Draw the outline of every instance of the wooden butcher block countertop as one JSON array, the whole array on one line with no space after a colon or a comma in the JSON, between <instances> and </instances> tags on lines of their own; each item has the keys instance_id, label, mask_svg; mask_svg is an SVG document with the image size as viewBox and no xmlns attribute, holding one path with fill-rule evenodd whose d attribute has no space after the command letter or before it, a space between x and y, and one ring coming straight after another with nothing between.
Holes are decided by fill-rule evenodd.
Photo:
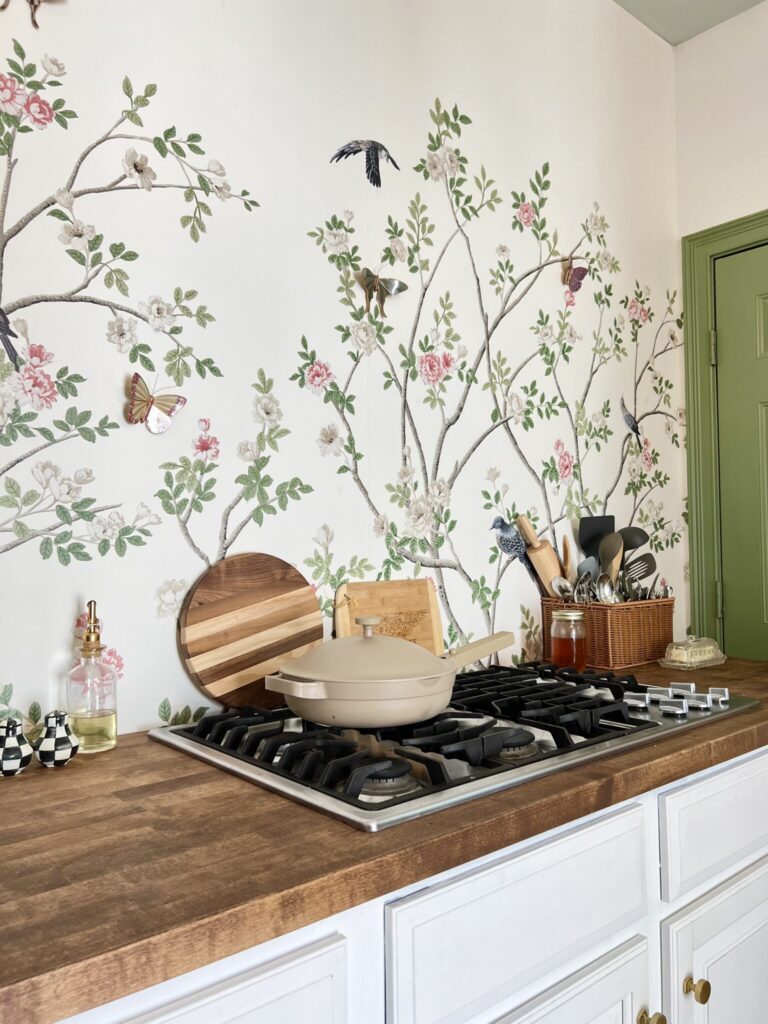
<instances>
[{"instance_id":1,"label":"wooden butcher block countertop","mask_svg":"<svg viewBox=\"0 0 768 1024\"><path fill-rule=\"evenodd\" d=\"M79 756L64 771L48 771L35 763L20 778L0 780L0 1020L5 1024L47 1024L163 981L285 933L768 744L768 699L761 707L579 766L376 833L365 833L138 734L120 737L117 750L91 758ZM695 678L745 696L768 698L768 664L730 660L723 666L696 673ZM637 676L644 682L667 683L673 674L656 666L643 666Z\"/></svg>"}]
</instances>

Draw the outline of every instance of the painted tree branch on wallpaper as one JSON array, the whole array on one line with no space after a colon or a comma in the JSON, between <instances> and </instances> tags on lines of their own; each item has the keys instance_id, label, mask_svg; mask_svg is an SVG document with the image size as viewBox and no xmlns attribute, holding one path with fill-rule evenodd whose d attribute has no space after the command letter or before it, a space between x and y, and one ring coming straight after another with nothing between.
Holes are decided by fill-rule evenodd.
<instances>
[{"instance_id":1,"label":"painted tree branch on wallpaper","mask_svg":"<svg viewBox=\"0 0 768 1024\"><path fill-rule=\"evenodd\" d=\"M0 73L0 158L4 165L0 204L0 326L4 325L4 352L0 353L0 446L7 448L36 440L0 468L3 485L0 507L9 513L0 522L0 555L36 540L44 560L56 554L59 564L92 559L92 552L125 554L130 547L144 544L158 518L141 504L131 521L124 518L117 503L100 504L83 490L93 482L93 473L87 467L68 474L46 456L55 445L106 438L119 425L109 416L71 406L58 417L54 408L61 399L76 398L85 378L65 364L53 374L54 353L30 339L32 328L26 319L12 316L42 304L90 305L106 311L106 338L129 363L154 373L156 366L155 346L138 332L150 328L150 338L167 339L169 349L161 356L164 373L178 386L195 371L201 378L222 376L212 356L198 355L182 336L187 325L205 328L215 319L193 288L176 287L171 301L155 294L139 304L130 300L130 267L140 254L122 240L106 241L103 233L78 215L82 199L126 192L149 193L160 189L178 191L185 205L179 222L194 242L199 241L213 212L207 200L236 198L247 211L258 205L246 189L234 195L220 162L211 158L204 167L195 159L205 154L200 133L179 134L174 125L155 135L141 133L142 113L158 90L153 83L138 92L127 77L122 80L122 109L111 126L84 147L70 168L62 170L57 189L14 219L10 214L14 180L24 172L24 162L47 159L34 138L22 146L23 138L54 125L67 130L77 115L61 96L45 98L60 88L67 69L61 61L47 56L38 64L30 60L20 42L14 41L7 73ZM44 290L8 300L3 294L3 277L7 258L21 234L44 214L58 222L58 239L76 274L71 287L62 291ZM115 176L103 183L83 184L81 180L88 158L105 146L115 151ZM146 149L170 167L167 181L151 166ZM12 473L29 470L31 479L24 484ZM50 412L51 422L40 422Z\"/></svg>"},{"instance_id":2,"label":"painted tree branch on wallpaper","mask_svg":"<svg viewBox=\"0 0 768 1024\"><path fill-rule=\"evenodd\" d=\"M665 442L679 447L684 412L672 410L672 381L663 371L663 360L682 344L674 293L668 293L662 315L654 313L648 289L637 285L617 301L610 278L621 269L606 247L607 221L595 204L571 246L563 247L544 215L552 183L548 163L534 173L526 190L512 191L508 205L512 231L532 252L521 270L513 264L511 243L499 243L484 287L472 229L473 222L506 206L483 165L474 174L458 144L470 118L435 101L425 155L414 168L448 210L451 225L441 240L424 196L417 191L403 219L387 218L385 244L378 263L408 269L417 287L391 301L401 305L411 299L413 310L407 334L397 339L379 303L368 309L355 282L368 261L354 243L353 213L335 214L309 233L337 273L336 289L345 316L336 326L340 350L322 354L303 337L294 382L329 405L335 417L321 428L317 443L322 454L340 462L336 472L349 475L387 549L379 575L426 569L433 573L447 618L449 642L464 640L467 634L454 611L449 579L468 588L489 630L495 625L502 581L514 559L503 557L493 544L484 567L472 564L469 549L461 551L450 501L465 468L486 451L490 438L503 437L507 446L503 472L491 466L477 501L477 529L487 529L496 513L511 521L523 510L558 545L557 524L609 509L617 492L632 499L630 519L648 525L656 551L675 546L681 540L681 522L671 520L655 497L670 482L646 428L663 421ZM355 434L355 378L368 359L380 361L382 390L392 397L400 427L391 441L399 475L375 494ZM567 286L556 311L540 310L531 330L532 344L522 347L506 328L522 300L548 275L560 274L565 259ZM465 329L473 339L462 345L454 299L438 282L447 252L461 246L476 309ZM626 431L615 399L593 400L592 387L606 365L629 359L634 365L624 398L641 426L640 442ZM522 470L539 496L536 507L520 508L509 497L509 485ZM548 425L555 430L549 457L537 463L525 436ZM573 324L574 307L591 299L596 318L590 341L585 343ZM486 401L487 424L466 437L469 409L479 399ZM589 344L584 378L576 385L572 354ZM605 479L607 458L617 467L607 488L592 480ZM332 367L341 352L352 362L344 373ZM524 632L533 637L536 624L523 608ZM571 266L587 268L583 279L567 277Z\"/></svg>"},{"instance_id":3,"label":"painted tree branch on wallpaper","mask_svg":"<svg viewBox=\"0 0 768 1024\"><path fill-rule=\"evenodd\" d=\"M199 434L192 444L194 456L181 455L177 460L161 464L164 486L155 493L165 513L173 518L183 538L195 554L207 565L224 558L246 528L253 522L260 528L268 516L275 516L287 510L289 503L301 500L312 488L296 475L276 483L271 470L272 457L279 452L280 442L291 432L282 424L283 414L280 402L274 393L274 382L261 368L252 387L254 391L252 415L258 426L255 438L242 440L237 447L237 455L247 466L233 481L237 487L220 514L215 554L212 559L193 535L193 517L204 512L206 504L216 500L217 479L212 474L217 470L220 453L220 440L211 431L211 419L198 420Z\"/></svg>"}]
</instances>

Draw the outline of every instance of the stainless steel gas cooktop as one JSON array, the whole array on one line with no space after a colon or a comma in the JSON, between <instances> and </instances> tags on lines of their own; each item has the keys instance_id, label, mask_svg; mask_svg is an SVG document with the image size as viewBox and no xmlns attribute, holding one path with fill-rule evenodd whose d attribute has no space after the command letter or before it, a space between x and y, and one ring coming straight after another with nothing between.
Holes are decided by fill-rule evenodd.
<instances>
[{"instance_id":1,"label":"stainless steel gas cooktop","mask_svg":"<svg viewBox=\"0 0 768 1024\"><path fill-rule=\"evenodd\" d=\"M529 663L513 667L494 667L458 676L450 707L439 716L415 725L375 730L332 729L295 718L286 707L268 711L256 708L209 714L193 725L154 729L150 737L368 831L375 831L623 749L758 705L758 701L731 695L723 687L697 690L696 683L670 683L669 687L643 686L634 676L592 671L581 674L546 664Z\"/></svg>"}]
</instances>

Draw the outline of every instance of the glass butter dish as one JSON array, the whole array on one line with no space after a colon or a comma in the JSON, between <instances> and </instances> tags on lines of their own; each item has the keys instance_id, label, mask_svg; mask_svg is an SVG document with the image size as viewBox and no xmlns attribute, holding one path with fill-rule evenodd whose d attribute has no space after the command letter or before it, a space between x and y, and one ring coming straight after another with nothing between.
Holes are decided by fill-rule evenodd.
<instances>
[{"instance_id":1,"label":"glass butter dish","mask_svg":"<svg viewBox=\"0 0 768 1024\"><path fill-rule=\"evenodd\" d=\"M666 648L665 657L659 660L659 664L665 667L681 670L690 670L706 668L723 664L727 659L714 639L693 636L689 636L683 640L670 643Z\"/></svg>"}]
</instances>

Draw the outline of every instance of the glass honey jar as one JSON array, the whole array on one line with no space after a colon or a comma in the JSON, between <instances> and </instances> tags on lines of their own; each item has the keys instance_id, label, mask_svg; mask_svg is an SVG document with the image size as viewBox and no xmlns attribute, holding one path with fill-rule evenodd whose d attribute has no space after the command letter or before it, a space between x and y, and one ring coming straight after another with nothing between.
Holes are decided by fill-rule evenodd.
<instances>
[{"instance_id":1,"label":"glass honey jar","mask_svg":"<svg viewBox=\"0 0 768 1024\"><path fill-rule=\"evenodd\" d=\"M584 611L576 609L555 610L552 615L551 634L551 661L559 667L573 667L579 672L584 672L586 667L587 634Z\"/></svg>"}]
</instances>

